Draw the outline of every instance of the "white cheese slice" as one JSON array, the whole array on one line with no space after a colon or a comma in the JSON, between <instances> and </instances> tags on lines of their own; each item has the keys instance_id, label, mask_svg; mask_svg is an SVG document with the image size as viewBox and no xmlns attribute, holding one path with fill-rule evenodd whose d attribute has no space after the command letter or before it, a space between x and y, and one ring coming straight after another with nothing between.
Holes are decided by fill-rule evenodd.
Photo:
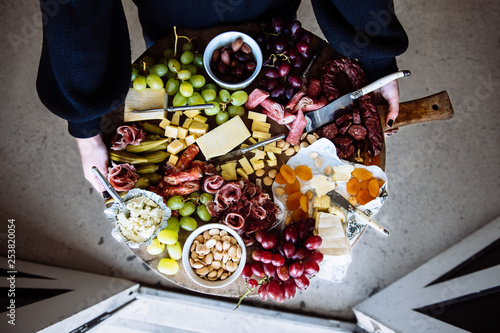
<instances>
[{"instance_id":1,"label":"white cheese slice","mask_svg":"<svg viewBox=\"0 0 500 333\"><path fill-rule=\"evenodd\" d=\"M320 264L331 265L342 265L350 262L351 258L351 251L350 244L339 217L330 213L319 212L317 216L318 235L322 237L322 243L318 250L320 252L324 255L324 261Z\"/></svg>"},{"instance_id":2,"label":"white cheese slice","mask_svg":"<svg viewBox=\"0 0 500 333\"><path fill-rule=\"evenodd\" d=\"M335 189L336 185L335 183L330 180L324 175L318 174L320 175L316 175L311 179L310 184L310 186L316 191L316 195L318 196L322 196Z\"/></svg>"},{"instance_id":3,"label":"white cheese slice","mask_svg":"<svg viewBox=\"0 0 500 333\"><path fill-rule=\"evenodd\" d=\"M332 178L334 182L344 181L348 181L351 177L351 173L354 169L354 166L350 165L341 165L339 166L334 166L333 169L333 174Z\"/></svg>"}]
</instances>

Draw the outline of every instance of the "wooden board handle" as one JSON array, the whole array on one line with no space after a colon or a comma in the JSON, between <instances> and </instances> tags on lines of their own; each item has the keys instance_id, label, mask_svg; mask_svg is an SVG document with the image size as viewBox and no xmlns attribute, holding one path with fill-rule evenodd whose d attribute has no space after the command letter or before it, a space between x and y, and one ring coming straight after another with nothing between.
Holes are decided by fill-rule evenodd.
<instances>
[{"instance_id":1,"label":"wooden board handle","mask_svg":"<svg viewBox=\"0 0 500 333\"><path fill-rule=\"evenodd\" d=\"M447 92L443 91L433 95L406 102L400 103L400 107L399 114L392 128L401 127L426 122L451 119L454 115L454 111ZM387 105L379 105L378 108L381 118L383 130L389 129L386 124Z\"/></svg>"}]
</instances>

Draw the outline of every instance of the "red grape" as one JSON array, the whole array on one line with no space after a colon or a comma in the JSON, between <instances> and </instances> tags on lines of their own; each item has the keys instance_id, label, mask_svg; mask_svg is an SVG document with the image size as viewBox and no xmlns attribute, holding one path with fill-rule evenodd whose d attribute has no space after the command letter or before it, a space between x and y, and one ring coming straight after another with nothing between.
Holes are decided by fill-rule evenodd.
<instances>
[{"instance_id":1,"label":"red grape","mask_svg":"<svg viewBox=\"0 0 500 333\"><path fill-rule=\"evenodd\" d=\"M318 264L322 262L324 257L324 255L320 252L314 251L316 252L311 253L308 258L310 258L317 262Z\"/></svg>"},{"instance_id":2,"label":"red grape","mask_svg":"<svg viewBox=\"0 0 500 333\"><path fill-rule=\"evenodd\" d=\"M250 288L254 288L258 286L258 284L257 280L253 279L249 279L247 282L248 287Z\"/></svg>"},{"instance_id":3,"label":"red grape","mask_svg":"<svg viewBox=\"0 0 500 333\"><path fill-rule=\"evenodd\" d=\"M288 81L292 87L296 88L300 88L302 84L302 81L298 75L292 75L294 74L290 75L289 74Z\"/></svg>"},{"instance_id":4,"label":"red grape","mask_svg":"<svg viewBox=\"0 0 500 333\"><path fill-rule=\"evenodd\" d=\"M304 239L307 237L308 233L308 226L307 222L303 221L300 221L295 224L298 234L298 239Z\"/></svg>"},{"instance_id":5,"label":"red grape","mask_svg":"<svg viewBox=\"0 0 500 333\"><path fill-rule=\"evenodd\" d=\"M294 263L290 265L289 270L290 276L295 277L293 278L298 277L302 275L304 271L304 267L302 263L300 262L294 262Z\"/></svg>"},{"instance_id":6,"label":"red grape","mask_svg":"<svg viewBox=\"0 0 500 333\"><path fill-rule=\"evenodd\" d=\"M294 297L296 293L296 284L294 279L289 279L283 284L284 290L284 296L288 299L290 299Z\"/></svg>"},{"instance_id":7,"label":"red grape","mask_svg":"<svg viewBox=\"0 0 500 333\"><path fill-rule=\"evenodd\" d=\"M266 236L266 232L263 230L259 230L255 232L255 238L260 244L262 241L262 239L265 234Z\"/></svg>"},{"instance_id":8,"label":"red grape","mask_svg":"<svg viewBox=\"0 0 500 333\"><path fill-rule=\"evenodd\" d=\"M296 287L300 290L306 290L310 283L309 279L304 275L302 275L302 276L294 278L295 284L296 282Z\"/></svg>"},{"instance_id":9,"label":"red grape","mask_svg":"<svg viewBox=\"0 0 500 333\"><path fill-rule=\"evenodd\" d=\"M309 49L309 44L304 42L300 42L298 43L297 43L296 47L299 53L307 53L307 52Z\"/></svg>"},{"instance_id":10,"label":"red grape","mask_svg":"<svg viewBox=\"0 0 500 333\"><path fill-rule=\"evenodd\" d=\"M300 42L305 42L303 43L310 44L312 41L312 33L311 33L308 31L304 31L304 32L300 38Z\"/></svg>"},{"instance_id":11,"label":"red grape","mask_svg":"<svg viewBox=\"0 0 500 333\"><path fill-rule=\"evenodd\" d=\"M302 260L306 258L309 254L311 252L305 248L297 248L294 253L292 257L293 260Z\"/></svg>"},{"instance_id":12,"label":"red grape","mask_svg":"<svg viewBox=\"0 0 500 333\"><path fill-rule=\"evenodd\" d=\"M285 77L289 74L291 67L289 63L288 62L284 62L279 66L278 70L279 74L281 77Z\"/></svg>"},{"instance_id":13,"label":"red grape","mask_svg":"<svg viewBox=\"0 0 500 333\"><path fill-rule=\"evenodd\" d=\"M267 90L270 91L272 90L280 84L280 80L278 79L272 79L267 82Z\"/></svg>"},{"instance_id":14,"label":"red grape","mask_svg":"<svg viewBox=\"0 0 500 333\"><path fill-rule=\"evenodd\" d=\"M308 229L310 233L314 230L316 226L316 222L314 218L308 218L306 221L306 222L308 225Z\"/></svg>"},{"instance_id":15,"label":"red grape","mask_svg":"<svg viewBox=\"0 0 500 333\"><path fill-rule=\"evenodd\" d=\"M272 20L272 27L274 30L274 32L278 34L282 32L284 28L284 21L282 17L274 17Z\"/></svg>"},{"instance_id":16,"label":"red grape","mask_svg":"<svg viewBox=\"0 0 500 333\"><path fill-rule=\"evenodd\" d=\"M283 234L286 241L294 244L296 243L298 238L298 234L297 230L294 225L289 225L283 230Z\"/></svg>"},{"instance_id":17,"label":"red grape","mask_svg":"<svg viewBox=\"0 0 500 333\"><path fill-rule=\"evenodd\" d=\"M303 260L304 272L305 273L309 275L314 275L318 273L320 268L318 264L314 259L310 258L307 258Z\"/></svg>"},{"instance_id":18,"label":"red grape","mask_svg":"<svg viewBox=\"0 0 500 333\"><path fill-rule=\"evenodd\" d=\"M251 269L253 274L260 278L264 277L265 275L265 273L263 265L261 262L255 262L251 264Z\"/></svg>"},{"instance_id":19,"label":"red grape","mask_svg":"<svg viewBox=\"0 0 500 333\"><path fill-rule=\"evenodd\" d=\"M271 68L268 69L264 72L266 78L271 79L276 79L280 77L280 76L277 69Z\"/></svg>"},{"instance_id":20,"label":"red grape","mask_svg":"<svg viewBox=\"0 0 500 333\"><path fill-rule=\"evenodd\" d=\"M314 250L321 246L322 242L322 238L321 237L317 235L312 235L314 236L310 236L306 239L304 244L306 248L310 250Z\"/></svg>"},{"instance_id":21,"label":"red grape","mask_svg":"<svg viewBox=\"0 0 500 333\"><path fill-rule=\"evenodd\" d=\"M252 251L252 259L255 261L260 262L262 259L263 253L266 251L259 249Z\"/></svg>"},{"instance_id":22,"label":"red grape","mask_svg":"<svg viewBox=\"0 0 500 333\"><path fill-rule=\"evenodd\" d=\"M283 244L283 250L286 258L293 258L295 251L296 253L294 244L290 242L287 242Z\"/></svg>"},{"instance_id":23,"label":"red grape","mask_svg":"<svg viewBox=\"0 0 500 333\"><path fill-rule=\"evenodd\" d=\"M288 101L289 100L295 95L295 88L293 86L289 85L287 85L285 89L285 97Z\"/></svg>"},{"instance_id":24,"label":"red grape","mask_svg":"<svg viewBox=\"0 0 500 333\"><path fill-rule=\"evenodd\" d=\"M265 284L263 285L261 285L258 291L258 295L259 297L262 301L266 301L268 298L269 297L267 287L269 285Z\"/></svg>"},{"instance_id":25,"label":"red grape","mask_svg":"<svg viewBox=\"0 0 500 333\"><path fill-rule=\"evenodd\" d=\"M241 276L244 278L251 278L253 274L250 263L246 263L242 271Z\"/></svg>"},{"instance_id":26,"label":"red grape","mask_svg":"<svg viewBox=\"0 0 500 333\"><path fill-rule=\"evenodd\" d=\"M301 29L301 22L297 20L296 20L291 24L290 29L290 35L293 36L298 36Z\"/></svg>"},{"instance_id":27,"label":"red grape","mask_svg":"<svg viewBox=\"0 0 500 333\"><path fill-rule=\"evenodd\" d=\"M290 277L289 269L287 265L282 265L284 266L277 267L275 268L276 272L276 274L281 281L287 281Z\"/></svg>"},{"instance_id":28,"label":"red grape","mask_svg":"<svg viewBox=\"0 0 500 333\"><path fill-rule=\"evenodd\" d=\"M282 53L285 49L287 45L287 43L286 39L282 36L279 36L275 38L274 43L274 51L277 53ZM300 50L299 51L300 53Z\"/></svg>"},{"instance_id":29,"label":"red grape","mask_svg":"<svg viewBox=\"0 0 500 333\"><path fill-rule=\"evenodd\" d=\"M264 271L266 275L270 277L274 277L276 274L276 267L270 263L265 263L267 264L263 264Z\"/></svg>"},{"instance_id":30,"label":"red grape","mask_svg":"<svg viewBox=\"0 0 500 333\"><path fill-rule=\"evenodd\" d=\"M299 68L303 65L303 61L302 56L301 58L300 56L292 60L292 66L295 68Z\"/></svg>"},{"instance_id":31,"label":"red grape","mask_svg":"<svg viewBox=\"0 0 500 333\"><path fill-rule=\"evenodd\" d=\"M278 284L275 280L271 280L267 285L267 291L270 299L277 300L283 298L284 298L284 292L283 287Z\"/></svg>"},{"instance_id":32,"label":"red grape","mask_svg":"<svg viewBox=\"0 0 500 333\"><path fill-rule=\"evenodd\" d=\"M266 234L262 239L262 241L261 243L263 248L268 249L273 249L277 244L277 239L274 235L270 234Z\"/></svg>"},{"instance_id":33,"label":"red grape","mask_svg":"<svg viewBox=\"0 0 500 333\"><path fill-rule=\"evenodd\" d=\"M292 60L296 60L295 59L300 56L299 55L298 51L294 48L292 47L288 47L286 51L287 56Z\"/></svg>"},{"instance_id":34,"label":"red grape","mask_svg":"<svg viewBox=\"0 0 500 333\"><path fill-rule=\"evenodd\" d=\"M272 256L273 256L272 252L268 251L263 251L261 257L261 262L265 264L271 263L272 261Z\"/></svg>"},{"instance_id":35,"label":"red grape","mask_svg":"<svg viewBox=\"0 0 500 333\"><path fill-rule=\"evenodd\" d=\"M281 266L285 264L285 258L280 254L273 254L272 259L272 264L277 267Z\"/></svg>"},{"instance_id":36,"label":"red grape","mask_svg":"<svg viewBox=\"0 0 500 333\"><path fill-rule=\"evenodd\" d=\"M270 97L276 99L278 99L282 97L285 93L285 88L283 85L279 84L274 88L274 89L270 91Z\"/></svg>"}]
</instances>

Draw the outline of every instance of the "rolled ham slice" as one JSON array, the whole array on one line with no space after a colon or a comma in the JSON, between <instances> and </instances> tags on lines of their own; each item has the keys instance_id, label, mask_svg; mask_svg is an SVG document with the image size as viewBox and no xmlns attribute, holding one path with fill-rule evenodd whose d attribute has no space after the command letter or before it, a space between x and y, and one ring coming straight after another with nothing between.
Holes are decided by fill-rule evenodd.
<instances>
[{"instance_id":1,"label":"rolled ham slice","mask_svg":"<svg viewBox=\"0 0 500 333\"><path fill-rule=\"evenodd\" d=\"M205 192L209 193L214 194L221 188L224 183L224 179L221 176L217 175L214 175L207 177L204 179L203 188Z\"/></svg>"},{"instance_id":2,"label":"rolled ham slice","mask_svg":"<svg viewBox=\"0 0 500 333\"><path fill-rule=\"evenodd\" d=\"M111 142L111 149L116 150L124 150L128 144L137 145L146 138L145 133L140 129L132 125L125 125L117 128L116 134L115 135Z\"/></svg>"},{"instance_id":3,"label":"rolled ham slice","mask_svg":"<svg viewBox=\"0 0 500 333\"><path fill-rule=\"evenodd\" d=\"M112 167L108 169L108 174L107 178L111 185L118 191L127 191L132 189L135 185L139 177L134 166L127 164L117 164Z\"/></svg>"},{"instance_id":4,"label":"rolled ham slice","mask_svg":"<svg viewBox=\"0 0 500 333\"><path fill-rule=\"evenodd\" d=\"M267 92L257 88L252 91L248 97L248 99L245 106L246 106L247 110L252 110L254 109L266 99L269 95Z\"/></svg>"},{"instance_id":5,"label":"rolled ham slice","mask_svg":"<svg viewBox=\"0 0 500 333\"><path fill-rule=\"evenodd\" d=\"M302 110L298 110L297 117L292 124L292 126L288 135L286 139L287 142L294 145L299 145L300 143L300 138L307 124L307 122L303 114Z\"/></svg>"}]
</instances>

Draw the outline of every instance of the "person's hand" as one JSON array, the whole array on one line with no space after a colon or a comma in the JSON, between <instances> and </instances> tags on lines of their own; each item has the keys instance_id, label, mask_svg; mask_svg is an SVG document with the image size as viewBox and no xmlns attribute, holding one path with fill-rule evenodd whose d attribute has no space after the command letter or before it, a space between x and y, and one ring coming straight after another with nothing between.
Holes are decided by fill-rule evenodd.
<instances>
[{"instance_id":1,"label":"person's hand","mask_svg":"<svg viewBox=\"0 0 500 333\"><path fill-rule=\"evenodd\" d=\"M92 167L96 166L103 175L107 178L108 170L108 152L106 147L102 140L100 133L99 135L89 138L84 139L76 138L80 152L84 176L99 193L105 192L105 189L99 181L92 171Z\"/></svg>"},{"instance_id":2,"label":"person's hand","mask_svg":"<svg viewBox=\"0 0 500 333\"><path fill-rule=\"evenodd\" d=\"M389 136L397 132L399 128L392 128L393 125L399 113L399 89L398 80L394 80L385 85L376 91L381 95L382 99L383 98L387 101L388 105L388 112L386 116L386 126L390 128L383 133Z\"/></svg>"}]
</instances>

